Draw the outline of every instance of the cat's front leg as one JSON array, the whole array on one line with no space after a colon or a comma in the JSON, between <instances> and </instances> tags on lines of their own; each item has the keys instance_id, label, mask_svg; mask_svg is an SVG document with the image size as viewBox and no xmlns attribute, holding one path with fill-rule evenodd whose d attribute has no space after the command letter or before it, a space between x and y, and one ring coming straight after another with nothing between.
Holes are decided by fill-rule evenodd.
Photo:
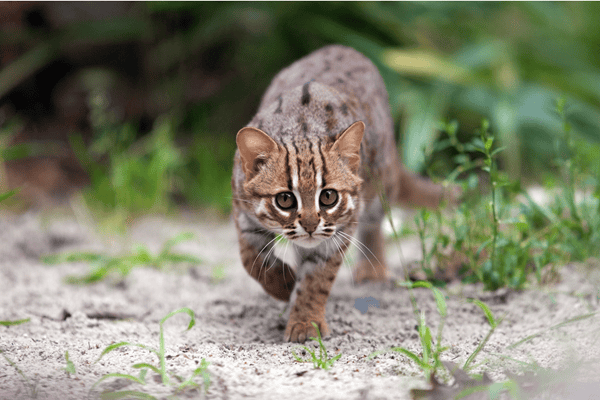
<instances>
[{"instance_id":1,"label":"cat's front leg","mask_svg":"<svg viewBox=\"0 0 600 400\"><path fill-rule=\"evenodd\" d=\"M290 313L284 336L284 341L304 343L309 337L317 337L317 333L311 322L316 323L322 336L329 336L329 329L326 322L325 309L329 294L342 261L340 253L338 253L330 258L325 258L316 253L303 257L301 254L298 269L298 281L290 303Z\"/></svg>"},{"instance_id":2,"label":"cat's front leg","mask_svg":"<svg viewBox=\"0 0 600 400\"><path fill-rule=\"evenodd\" d=\"M242 262L245 268L252 277L259 282L267 293L278 300L289 301L293 289L295 284L296 277L293 269L274 254L273 248L275 240L275 235L262 229L252 228L246 228L238 231L240 250Z\"/></svg>"}]
</instances>

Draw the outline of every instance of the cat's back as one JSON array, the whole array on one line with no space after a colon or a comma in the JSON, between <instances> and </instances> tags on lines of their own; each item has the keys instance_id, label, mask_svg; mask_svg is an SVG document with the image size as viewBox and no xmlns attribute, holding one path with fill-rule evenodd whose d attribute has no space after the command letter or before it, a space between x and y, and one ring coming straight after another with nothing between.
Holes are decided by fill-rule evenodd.
<instances>
[{"instance_id":1,"label":"cat's back","mask_svg":"<svg viewBox=\"0 0 600 400\"><path fill-rule=\"evenodd\" d=\"M332 45L320 49L297 61L280 71L273 79L262 99L258 112L249 125L263 130L278 141L284 136L297 135L314 136L333 136L345 129L352 123L358 120L364 121L366 125L366 137L377 137L393 135L393 123L390 115L387 90L377 68L369 59L359 52L349 47L338 45Z\"/></svg>"},{"instance_id":2,"label":"cat's back","mask_svg":"<svg viewBox=\"0 0 600 400\"><path fill-rule=\"evenodd\" d=\"M311 80L331 87L341 92L356 95L360 94L364 96L383 96L387 99L387 95L384 84L376 67L367 57L352 48L340 45L331 45L320 49L298 60L282 70L275 76L263 97L259 109L277 100L279 95L301 86Z\"/></svg>"}]
</instances>

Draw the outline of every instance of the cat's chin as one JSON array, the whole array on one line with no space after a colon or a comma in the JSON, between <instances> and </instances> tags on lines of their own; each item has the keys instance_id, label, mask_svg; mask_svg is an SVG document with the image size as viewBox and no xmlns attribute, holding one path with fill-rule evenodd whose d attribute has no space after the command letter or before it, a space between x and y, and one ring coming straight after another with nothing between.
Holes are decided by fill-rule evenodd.
<instances>
[{"instance_id":1,"label":"cat's chin","mask_svg":"<svg viewBox=\"0 0 600 400\"><path fill-rule=\"evenodd\" d=\"M302 238L294 240L293 241L294 244L300 247L307 248L314 248L320 245L324 241L323 239L308 237L310 238Z\"/></svg>"}]
</instances>

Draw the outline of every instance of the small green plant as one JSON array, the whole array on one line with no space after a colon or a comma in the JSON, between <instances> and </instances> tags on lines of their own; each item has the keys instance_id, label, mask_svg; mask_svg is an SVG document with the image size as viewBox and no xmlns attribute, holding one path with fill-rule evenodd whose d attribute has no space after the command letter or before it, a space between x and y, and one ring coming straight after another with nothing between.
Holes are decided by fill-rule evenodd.
<instances>
[{"instance_id":1,"label":"small green plant","mask_svg":"<svg viewBox=\"0 0 600 400\"><path fill-rule=\"evenodd\" d=\"M203 386L206 393L210 385L210 376L207 370L209 363L203 358L198 367L192 371L192 373L188 378L184 378L171 372L166 370L165 342L163 325L170 318L179 313L185 313L190 317L190 321L186 330L190 330L195 324L195 313L190 309L186 307L168 313L159 323L159 348L157 349L138 343L120 342L107 346L102 352L96 361L100 361L104 356L116 349L126 346L134 346L148 351L155 355L158 359L158 366L148 363L138 363L131 366L135 369L140 371L137 376L129 374L119 373L110 373L103 376L95 382L91 389L92 390L99 384L109 378L123 378L137 383L145 386L147 373L151 371L159 375L163 385L174 386L173 377L177 382L175 392L178 393L188 388L199 388ZM137 398L150 399L155 399L155 397L140 391L120 391L122 392L103 393L101 397L105 399ZM195 377L201 376L203 381L201 385L195 382Z\"/></svg>"},{"instance_id":2,"label":"small green plant","mask_svg":"<svg viewBox=\"0 0 600 400\"><path fill-rule=\"evenodd\" d=\"M65 356L66 366L62 369L65 371L70 375L71 374L76 374L76 371L74 363L70 360L68 351L65 352Z\"/></svg>"},{"instance_id":3,"label":"small green plant","mask_svg":"<svg viewBox=\"0 0 600 400\"><path fill-rule=\"evenodd\" d=\"M449 348L442 346L442 334L447 314L447 307L444 294L429 282L425 281L413 282L402 282L398 284L409 289L414 312L417 323L417 328L422 350L421 356L404 347L394 347L388 350L377 351L368 357L372 358L382 353L390 351L396 352L404 355L416 363L423 372L427 381L442 365L440 355ZM424 313L419 311L412 290L414 288L426 288L430 290L434 296L436 303L437 310L440 316L440 322L438 326L436 338L432 337L431 329L427 326Z\"/></svg>"},{"instance_id":4,"label":"small green plant","mask_svg":"<svg viewBox=\"0 0 600 400\"><path fill-rule=\"evenodd\" d=\"M426 380L431 380L434 375L444 366L444 362L440 359L441 354L449 348L442 345L443 330L447 316L447 307L444 294L429 282L425 281L413 282L400 282L399 285L409 289L414 314L417 321L417 328L421 346L421 353L418 354L404 347L396 347L372 353L368 358L373 358L380 354L391 351L399 353L407 357L417 364L424 374ZM434 338L429 327L427 326L424 313L419 311L416 303L416 299L411 291L415 288L426 288L431 290L435 300L438 313L440 316L440 321L438 325L436 337ZM481 341L473 352L467 359L462 369L466 373L471 368L470 365L487 343L500 322L495 318L487 305L479 300L475 299L468 299L468 301L475 304L480 307L486 316L491 328L485 338Z\"/></svg>"},{"instance_id":5,"label":"small green plant","mask_svg":"<svg viewBox=\"0 0 600 400\"><path fill-rule=\"evenodd\" d=\"M522 205L510 200L513 196L523 192L519 184L509 181L506 174L499 170L496 158L504 149L495 147L496 141L489 131L490 123L484 119L475 137L466 143L460 143L456 136L457 124L441 123L441 129L448 134L449 138L438 145L440 151L452 147L457 154L453 159L458 166L446 179L451 182L455 182L459 175L465 178L461 183L464 190L469 192L455 212L448 216L438 215L437 228L429 221L432 217L423 210L416 220L422 244L426 237L432 237L435 242L430 251L424 251L422 266L427 273L434 269L430 260L435 256L438 261L442 260L440 249L452 250L454 263L463 260L461 270L455 265L457 275L467 282L482 282L487 290L494 290L501 287L521 288L526 284L529 273L535 270L539 278L542 267L555 260L556 246L540 238L543 233L535 232L533 223L527 217L528 210ZM487 197L478 193L477 189L482 179L472 170L479 166L489 179L490 193ZM432 281L432 276L430 272L427 277ZM449 231L454 234L443 233Z\"/></svg>"},{"instance_id":6,"label":"small green plant","mask_svg":"<svg viewBox=\"0 0 600 400\"><path fill-rule=\"evenodd\" d=\"M445 248L450 243L450 239L448 235L442 233L442 228L443 222L441 210L432 211L425 209L420 209L414 218L421 245L421 250L423 255L421 261L421 268L425 273L429 281L438 284L443 284L436 280L435 271L437 268L433 265L434 260L440 261L441 250ZM436 230L433 238L433 242L429 249L427 249L427 232L432 229Z\"/></svg>"},{"instance_id":7,"label":"small green plant","mask_svg":"<svg viewBox=\"0 0 600 400\"><path fill-rule=\"evenodd\" d=\"M467 359L464 364L462 369L466 372L470 369L470 365L479 353L484 347L487 343L497 327L501 321L496 320L493 314L487 305L481 301L477 299L468 299L467 301L477 305L484 313L489 324L491 328L487 335L485 337L478 345L471 355Z\"/></svg>"},{"instance_id":8,"label":"small green plant","mask_svg":"<svg viewBox=\"0 0 600 400\"><path fill-rule=\"evenodd\" d=\"M312 322L313 327L317 330L317 338L311 336L310 339L317 342L319 349L317 357L316 351L312 350L306 346L297 346L306 351L310 355L310 359L304 360L300 357L292 350L292 353L296 361L305 363L306 362L312 362L315 369L321 369L328 370L342 355L341 353L331 358L329 358L326 348L322 341L321 335L317 323Z\"/></svg>"},{"instance_id":9,"label":"small green plant","mask_svg":"<svg viewBox=\"0 0 600 400\"><path fill-rule=\"evenodd\" d=\"M146 247L142 246L137 246L131 254L114 257L98 253L82 252L77 252L53 255L44 257L43 261L48 264L54 264L68 262L86 262L90 263L92 267L92 271L88 274L81 277L73 276L66 277L67 282L74 284L87 284L97 282L107 278L111 273L116 272L123 278L127 276L133 268L144 266L152 266L157 269L161 269L170 264L180 263L201 264L202 260L192 255L182 254L172 252L172 248L181 242L193 239L193 234L189 233L182 233L168 240L164 245L160 253L156 256L152 255Z\"/></svg>"},{"instance_id":10,"label":"small green plant","mask_svg":"<svg viewBox=\"0 0 600 400\"><path fill-rule=\"evenodd\" d=\"M512 185L505 175L498 170L496 156L505 148L493 148L495 139L489 132L489 123L485 118L479 131L479 137L472 141L472 148L484 155L482 170L488 174L491 188L491 197L489 203L489 208L491 216L491 237L480 245L478 251L479 255L483 249L489 248L489 255L481 265L480 277L487 290L494 290L504 286L519 288L525 284L529 268L530 253L532 242L522 241L522 233L529 230L521 217L501 219L504 213L503 200L503 188ZM517 225L517 231L510 229L511 225ZM509 232L504 233L501 228Z\"/></svg>"}]
</instances>

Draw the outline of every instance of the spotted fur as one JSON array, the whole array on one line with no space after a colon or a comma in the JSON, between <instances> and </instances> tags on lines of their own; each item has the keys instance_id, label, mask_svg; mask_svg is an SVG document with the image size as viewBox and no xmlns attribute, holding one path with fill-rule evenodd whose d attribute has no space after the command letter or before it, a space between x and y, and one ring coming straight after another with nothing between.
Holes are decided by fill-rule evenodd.
<instances>
[{"instance_id":1,"label":"spotted fur","mask_svg":"<svg viewBox=\"0 0 600 400\"><path fill-rule=\"evenodd\" d=\"M397 155L386 89L377 69L366 57L352 49L341 46L328 46L298 61L280 72L274 79L264 95L256 115L238 134L232 186L234 195L233 212L238 232L242 261L246 270L274 297L291 303L284 340L300 342L316 334L310 322L316 322L324 335L330 333L325 318L325 305L345 252L350 245L359 246L361 255L354 273L357 281L387 279L380 225L384 214L379 195L396 202L433 207L439 203L443 188L408 173L402 166ZM295 265L288 265L276 256L273 247L280 238L287 239L295 251Z\"/></svg>"}]
</instances>

